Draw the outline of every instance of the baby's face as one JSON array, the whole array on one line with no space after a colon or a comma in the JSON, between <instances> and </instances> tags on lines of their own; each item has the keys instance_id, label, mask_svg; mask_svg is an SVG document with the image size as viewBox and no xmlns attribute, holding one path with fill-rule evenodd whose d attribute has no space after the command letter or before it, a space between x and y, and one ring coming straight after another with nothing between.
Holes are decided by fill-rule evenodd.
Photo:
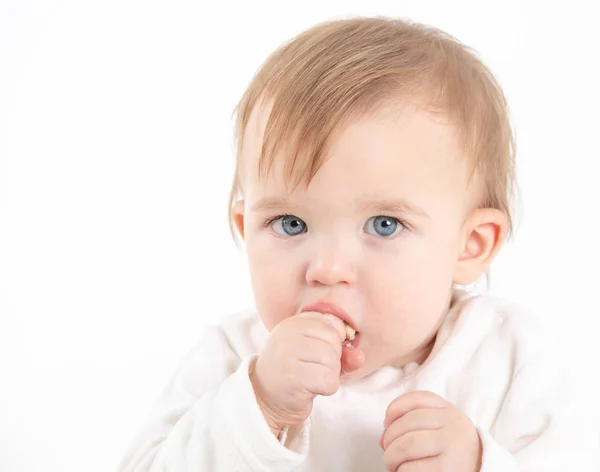
<instances>
[{"instance_id":1,"label":"baby's face","mask_svg":"<svg viewBox=\"0 0 600 472\"><path fill-rule=\"evenodd\" d=\"M256 169L266 115L254 113L248 126L242 158L247 170L242 177L244 204L238 208L243 217L244 236L257 309L267 329L316 302L330 302L345 311L360 336L359 346L365 354L365 365L350 377L360 378L386 365L401 366L412 361L422 362L428 354L439 324L449 305L455 269L465 241L463 225L472 205L473 195L467 189L467 166L453 129L441 119L408 106L400 112L360 120L348 126L333 144L327 161L306 189L301 185L290 194L278 165L266 180L258 180Z\"/></svg>"}]
</instances>

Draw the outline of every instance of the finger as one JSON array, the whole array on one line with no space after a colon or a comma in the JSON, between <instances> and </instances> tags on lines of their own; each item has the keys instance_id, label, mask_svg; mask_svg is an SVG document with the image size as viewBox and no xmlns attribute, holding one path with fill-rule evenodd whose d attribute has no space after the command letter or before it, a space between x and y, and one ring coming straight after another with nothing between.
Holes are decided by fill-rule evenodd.
<instances>
[{"instance_id":1,"label":"finger","mask_svg":"<svg viewBox=\"0 0 600 472\"><path fill-rule=\"evenodd\" d=\"M365 360L365 356L363 351L357 348L345 346L342 347L341 361L342 373L349 373L354 371L358 369L364 365Z\"/></svg>"},{"instance_id":2,"label":"finger","mask_svg":"<svg viewBox=\"0 0 600 472\"><path fill-rule=\"evenodd\" d=\"M436 456L412 461L403 462L394 472L429 472L433 470L442 470L440 466L439 466L441 455Z\"/></svg>"},{"instance_id":3,"label":"finger","mask_svg":"<svg viewBox=\"0 0 600 472\"><path fill-rule=\"evenodd\" d=\"M346 338L346 334L345 327L343 321L335 316L328 314L324 314L316 312L304 312L297 315L297 317L309 320L314 320L324 324L324 325L332 328L337 335L337 343L342 344Z\"/></svg>"},{"instance_id":4,"label":"finger","mask_svg":"<svg viewBox=\"0 0 600 472\"><path fill-rule=\"evenodd\" d=\"M342 345L339 341L338 335L331 326L322 324L318 324L314 325L309 325L302 327L300 333L303 337L302 341L303 347L310 339L322 341L328 344L336 353L338 360L342 358Z\"/></svg>"},{"instance_id":5,"label":"finger","mask_svg":"<svg viewBox=\"0 0 600 472\"><path fill-rule=\"evenodd\" d=\"M346 338L346 329L343 321L339 318L330 314L326 314L328 315L324 315L325 320L332 326L333 326L337 333L339 337L340 343L344 342Z\"/></svg>"},{"instance_id":6,"label":"finger","mask_svg":"<svg viewBox=\"0 0 600 472\"><path fill-rule=\"evenodd\" d=\"M341 360L340 351L335 344L333 345L327 340L317 338L305 337L300 346L298 346L299 351L297 355L299 360L303 362L323 365L338 372L341 368Z\"/></svg>"},{"instance_id":7,"label":"finger","mask_svg":"<svg viewBox=\"0 0 600 472\"><path fill-rule=\"evenodd\" d=\"M300 323L295 324L293 327L298 333L305 337L319 339L326 341L333 346L338 354L338 358L341 358L341 343L339 339L340 336L337 329L331 322L327 321L326 316L320 313L307 312L298 314L296 318L300 320Z\"/></svg>"},{"instance_id":8,"label":"finger","mask_svg":"<svg viewBox=\"0 0 600 472\"><path fill-rule=\"evenodd\" d=\"M442 453L440 435L433 431L414 431L401 436L391 443L384 453L384 463L387 471L396 471L398 467L408 461L413 461L437 456Z\"/></svg>"},{"instance_id":9,"label":"finger","mask_svg":"<svg viewBox=\"0 0 600 472\"><path fill-rule=\"evenodd\" d=\"M440 413L441 409L435 409L418 409L410 411L395 421L384 431L382 439L382 448L386 450L394 440L410 432L422 430L439 430L445 425L445 417Z\"/></svg>"},{"instance_id":10,"label":"finger","mask_svg":"<svg viewBox=\"0 0 600 472\"><path fill-rule=\"evenodd\" d=\"M337 392L340 382L339 373L332 369L326 366L318 364L304 362L300 362L298 369L298 374L299 380L309 394L316 395L330 396Z\"/></svg>"},{"instance_id":11,"label":"finger","mask_svg":"<svg viewBox=\"0 0 600 472\"><path fill-rule=\"evenodd\" d=\"M389 425L410 411L415 409L428 408L445 408L450 404L444 399L433 392L425 391L413 391L400 396L391 402L387 409L384 421L384 429L387 429Z\"/></svg>"}]
</instances>

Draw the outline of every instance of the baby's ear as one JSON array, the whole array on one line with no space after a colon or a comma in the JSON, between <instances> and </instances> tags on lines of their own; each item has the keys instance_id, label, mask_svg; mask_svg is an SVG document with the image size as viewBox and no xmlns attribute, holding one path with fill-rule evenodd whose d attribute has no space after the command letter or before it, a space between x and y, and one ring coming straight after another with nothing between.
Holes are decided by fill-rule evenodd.
<instances>
[{"instance_id":1,"label":"baby's ear","mask_svg":"<svg viewBox=\"0 0 600 472\"><path fill-rule=\"evenodd\" d=\"M458 259L453 282L459 285L468 285L477 281L488 268L496 256L506 238L508 229L508 223L506 215L500 210L489 208L475 209L463 226L465 233L461 252Z\"/></svg>"},{"instance_id":2,"label":"baby's ear","mask_svg":"<svg viewBox=\"0 0 600 472\"><path fill-rule=\"evenodd\" d=\"M233 221L240 237L244 239L244 200L239 200L235 202L232 208L232 215Z\"/></svg>"}]
</instances>

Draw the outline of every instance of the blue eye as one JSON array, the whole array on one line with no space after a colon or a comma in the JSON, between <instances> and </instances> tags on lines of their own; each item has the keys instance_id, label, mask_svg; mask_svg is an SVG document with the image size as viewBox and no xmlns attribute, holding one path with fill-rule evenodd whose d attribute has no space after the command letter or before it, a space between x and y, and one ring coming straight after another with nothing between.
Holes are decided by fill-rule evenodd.
<instances>
[{"instance_id":1,"label":"blue eye","mask_svg":"<svg viewBox=\"0 0 600 472\"><path fill-rule=\"evenodd\" d=\"M278 217L272 221L271 226L276 233L282 236L295 236L302 233L306 232L306 225L304 221L297 217L292 215L284 215Z\"/></svg>"},{"instance_id":2,"label":"blue eye","mask_svg":"<svg viewBox=\"0 0 600 472\"><path fill-rule=\"evenodd\" d=\"M386 216L375 216L368 220L365 226L365 231L370 234L387 238L391 236L394 236L404 229L404 227L400 221L395 218Z\"/></svg>"}]
</instances>

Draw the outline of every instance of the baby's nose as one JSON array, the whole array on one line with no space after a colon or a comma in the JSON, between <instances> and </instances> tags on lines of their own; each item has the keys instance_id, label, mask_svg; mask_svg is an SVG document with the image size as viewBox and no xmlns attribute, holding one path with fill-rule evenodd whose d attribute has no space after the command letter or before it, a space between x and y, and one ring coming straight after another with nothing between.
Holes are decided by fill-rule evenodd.
<instances>
[{"instance_id":1,"label":"baby's nose","mask_svg":"<svg viewBox=\"0 0 600 472\"><path fill-rule=\"evenodd\" d=\"M352 284L356 283L357 273L355 258L347 246L345 249L341 244L334 244L321 245L309 262L306 273L306 282L310 285L323 285Z\"/></svg>"}]
</instances>

